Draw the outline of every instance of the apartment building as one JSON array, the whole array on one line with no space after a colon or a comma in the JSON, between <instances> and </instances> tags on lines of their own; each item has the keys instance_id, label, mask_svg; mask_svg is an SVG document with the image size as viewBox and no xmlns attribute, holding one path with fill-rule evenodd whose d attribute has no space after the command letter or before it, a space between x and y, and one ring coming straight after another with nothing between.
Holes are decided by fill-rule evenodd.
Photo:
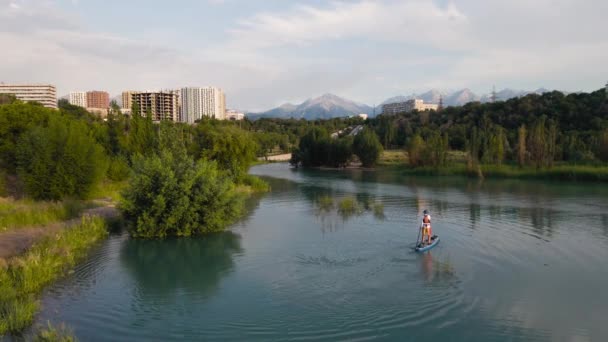
<instances>
[{"instance_id":1,"label":"apartment building","mask_svg":"<svg viewBox=\"0 0 608 342\"><path fill-rule=\"evenodd\" d=\"M126 110L131 110L133 103L132 99L132 95L138 91L128 90L130 91L123 91L121 95L122 104L121 105L121 109Z\"/></svg>"},{"instance_id":2,"label":"apartment building","mask_svg":"<svg viewBox=\"0 0 608 342\"><path fill-rule=\"evenodd\" d=\"M178 121L179 118L178 113L178 97L174 91L159 91L157 92L147 91L145 92L135 92L131 94L131 98L132 104L136 105L138 109L139 113L131 113L134 114L138 114L145 117L149 112L152 116L152 120L157 122L165 120Z\"/></svg>"},{"instance_id":3,"label":"apartment building","mask_svg":"<svg viewBox=\"0 0 608 342\"><path fill-rule=\"evenodd\" d=\"M25 102L37 102L48 108L57 108L57 102L56 89L54 85L30 84L10 84L0 83L0 94L9 94L13 95L18 99Z\"/></svg>"},{"instance_id":4,"label":"apartment building","mask_svg":"<svg viewBox=\"0 0 608 342\"><path fill-rule=\"evenodd\" d=\"M214 87L187 87L181 89L179 99L181 107L180 114L180 121L192 124L204 117L216 118L217 119L222 120L226 119L226 105L225 94L220 88Z\"/></svg>"},{"instance_id":5,"label":"apartment building","mask_svg":"<svg viewBox=\"0 0 608 342\"><path fill-rule=\"evenodd\" d=\"M243 120L245 118L245 114L242 112L235 110L226 110L226 120L230 120L235 121Z\"/></svg>"},{"instance_id":6,"label":"apartment building","mask_svg":"<svg viewBox=\"0 0 608 342\"><path fill-rule=\"evenodd\" d=\"M90 91L86 93L87 101L87 108L94 108L105 109L109 108L110 100L109 94L104 91Z\"/></svg>"},{"instance_id":7,"label":"apartment building","mask_svg":"<svg viewBox=\"0 0 608 342\"><path fill-rule=\"evenodd\" d=\"M80 91L76 92L70 92L68 98L69 103L73 105L78 106L85 108L87 107L87 93L85 92Z\"/></svg>"},{"instance_id":8,"label":"apartment building","mask_svg":"<svg viewBox=\"0 0 608 342\"><path fill-rule=\"evenodd\" d=\"M382 106L382 113L386 115L394 115L394 114L410 112L415 110L419 111L423 111L438 110L438 104L425 104L422 99L413 99L408 101L386 104Z\"/></svg>"}]
</instances>

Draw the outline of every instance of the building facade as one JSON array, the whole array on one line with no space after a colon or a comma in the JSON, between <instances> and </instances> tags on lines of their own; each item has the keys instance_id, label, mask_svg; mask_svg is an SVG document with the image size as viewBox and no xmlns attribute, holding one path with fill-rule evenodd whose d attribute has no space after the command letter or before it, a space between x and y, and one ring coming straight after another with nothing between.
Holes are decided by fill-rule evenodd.
<instances>
[{"instance_id":1,"label":"building facade","mask_svg":"<svg viewBox=\"0 0 608 342\"><path fill-rule=\"evenodd\" d=\"M0 83L0 94L7 94L14 95L19 100L26 102L37 102L48 108L57 108L57 99L55 86L51 85L25 84L15 85L17 84L8 84Z\"/></svg>"},{"instance_id":2,"label":"building facade","mask_svg":"<svg viewBox=\"0 0 608 342\"><path fill-rule=\"evenodd\" d=\"M109 108L110 100L109 94L104 91L90 91L86 93L87 101L87 108L96 108L105 109Z\"/></svg>"},{"instance_id":3,"label":"building facade","mask_svg":"<svg viewBox=\"0 0 608 342\"><path fill-rule=\"evenodd\" d=\"M192 124L204 117L207 117L222 120L226 119L226 105L225 94L220 88L214 87L187 87L180 90L180 94L179 101L181 105L180 116L180 121Z\"/></svg>"},{"instance_id":4,"label":"building facade","mask_svg":"<svg viewBox=\"0 0 608 342\"><path fill-rule=\"evenodd\" d=\"M133 104L132 99L132 95L138 91L134 91L130 90L128 91L123 91L121 95L121 109L131 110Z\"/></svg>"},{"instance_id":5,"label":"building facade","mask_svg":"<svg viewBox=\"0 0 608 342\"><path fill-rule=\"evenodd\" d=\"M226 110L226 120L230 120L235 121L243 120L245 118L245 114L242 112L235 110Z\"/></svg>"},{"instance_id":6,"label":"building facade","mask_svg":"<svg viewBox=\"0 0 608 342\"><path fill-rule=\"evenodd\" d=\"M388 115L392 115L400 113L405 113L410 112L415 110L419 111L423 111L438 110L438 104L425 104L422 99L413 99L408 101L386 104L382 106L382 113Z\"/></svg>"},{"instance_id":7,"label":"building facade","mask_svg":"<svg viewBox=\"0 0 608 342\"><path fill-rule=\"evenodd\" d=\"M78 92L70 92L69 95L68 99L69 103L73 105L78 106L85 108L87 107L87 93L85 92L80 91Z\"/></svg>"},{"instance_id":8,"label":"building facade","mask_svg":"<svg viewBox=\"0 0 608 342\"><path fill-rule=\"evenodd\" d=\"M157 122L165 120L178 121L179 117L178 114L178 98L174 91L166 91L152 92L148 91L146 92L135 92L131 94L131 100L133 105L137 105L138 113L132 113L133 115L138 114L144 117L150 112L153 121Z\"/></svg>"}]
</instances>

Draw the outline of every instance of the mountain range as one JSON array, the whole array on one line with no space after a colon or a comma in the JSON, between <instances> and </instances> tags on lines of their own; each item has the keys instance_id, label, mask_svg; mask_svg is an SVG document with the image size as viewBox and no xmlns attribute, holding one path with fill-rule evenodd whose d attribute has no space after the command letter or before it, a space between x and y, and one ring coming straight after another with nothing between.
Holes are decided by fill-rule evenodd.
<instances>
[{"instance_id":1,"label":"mountain range","mask_svg":"<svg viewBox=\"0 0 608 342\"><path fill-rule=\"evenodd\" d=\"M332 94L326 94L319 97L308 100L298 105L288 103L262 113L248 113L247 117L254 120L258 118L291 118L312 120L319 119L327 119L339 117L345 117L360 114L373 114L373 108L367 105L358 103L353 101L342 98Z\"/></svg>"},{"instance_id":2,"label":"mountain range","mask_svg":"<svg viewBox=\"0 0 608 342\"><path fill-rule=\"evenodd\" d=\"M465 89L453 91L441 91L436 89L432 89L422 94L403 95L392 97L384 101L374 110L373 107L350 100L331 94L326 94L316 98L310 99L298 105L287 103L276 108L260 113L248 113L247 117L253 120L260 118L291 118L312 120L351 116L363 113L373 116L382 112L382 105L392 103L405 101L413 99L421 99L426 103L433 103L437 104L442 98L444 106L460 106L470 102L490 102L492 98L492 94L486 94L480 95L476 94L466 87ZM509 89L504 89L496 92L496 100L505 100L530 94L540 94L550 91L540 87L539 89L532 91Z\"/></svg>"}]
</instances>

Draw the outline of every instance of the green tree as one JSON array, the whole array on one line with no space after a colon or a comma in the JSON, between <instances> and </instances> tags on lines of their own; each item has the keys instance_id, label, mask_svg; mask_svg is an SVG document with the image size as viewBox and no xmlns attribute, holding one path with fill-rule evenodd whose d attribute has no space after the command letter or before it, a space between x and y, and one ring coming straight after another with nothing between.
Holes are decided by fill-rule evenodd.
<instances>
[{"instance_id":1,"label":"green tree","mask_svg":"<svg viewBox=\"0 0 608 342\"><path fill-rule=\"evenodd\" d=\"M518 134L517 155L517 159L520 166L524 166L526 164L527 160L527 149L526 145L527 137L527 132L526 127L525 125L521 125L518 130Z\"/></svg>"},{"instance_id":2,"label":"green tree","mask_svg":"<svg viewBox=\"0 0 608 342\"><path fill-rule=\"evenodd\" d=\"M17 148L18 156L18 174L24 183L27 194L35 199L46 200L58 200L68 197L85 198L93 187L105 174L107 166L107 160L102 148L89 134L86 126L83 122L73 121L59 117L50 118L48 127L36 127L27 132L20 140Z\"/></svg>"},{"instance_id":3,"label":"green tree","mask_svg":"<svg viewBox=\"0 0 608 342\"><path fill-rule=\"evenodd\" d=\"M364 167L373 167L377 162L383 150L382 146L376 134L372 130L368 128L364 128L354 139L353 146L353 151L355 155L359 158L361 162Z\"/></svg>"},{"instance_id":4,"label":"green tree","mask_svg":"<svg viewBox=\"0 0 608 342\"><path fill-rule=\"evenodd\" d=\"M219 170L216 163L203 160L195 162L187 154L176 155L164 149L160 154L146 157L139 156L134 159L134 174L127 189L123 193L123 199L120 206L125 218L130 222L129 231L132 236L143 238L162 238L174 236L190 236L220 231L237 218L243 205L234 190L234 184L227 172Z\"/></svg>"},{"instance_id":5,"label":"green tree","mask_svg":"<svg viewBox=\"0 0 608 342\"><path fill-rule=\"evenodd\" d=\"M407 150L409 159L409 164L415 167L423 165L423 154L425 149L425 145L424 141L420 135L416 134L409 141Z\"/></svg>"},{"instance_id":6,"label":"green tree","mask_svg":"<svg viewBox=\"0 0 608 342\"><path fill-rule=\"evenodd\" d=\"M192 148L192 152L195 157L216 161L219 168L223 170L227 170L232 177L238 182L242 181L246 175L249 168L256 158L256 153L259 149L257 144L251 135L247 132L233 126L214 126L204 123L197 126L195 130L195 141Z\"/></svg>"}]
</instances>

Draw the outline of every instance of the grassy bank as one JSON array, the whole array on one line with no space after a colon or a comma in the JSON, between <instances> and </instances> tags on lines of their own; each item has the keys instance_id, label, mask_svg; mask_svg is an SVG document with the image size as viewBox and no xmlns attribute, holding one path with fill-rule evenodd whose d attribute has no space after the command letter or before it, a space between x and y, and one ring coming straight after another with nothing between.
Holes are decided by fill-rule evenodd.
<instances>
[{"instance_id":1,"label":"grassy bank","mask_svg":"<svg viewBox=\"0 0 608 342\"><path fill-rule=\"evenodd\" d=\"M396 170L405 174L435 176L464 176L478 178L504 178L527 179L562 180L583 181L591 181L608 182L608 166L563 165L555 166L551 168L545 168L521 167L513 165L480 165L478 170L469 170L465 164L455 164L453 165L439 168L423 167L411 168L403 165L384 167L388 169Z\"/></svg>"},{"instance_id":2,"label":"grassy bank","mask_svg":"<svg viewBox=\"0 0 608 342\"><path fill-rule=\"evenodd\" d=\"M67 220L77 217L85 209L90 206L86 203L79 201L49 202L37 202L29 200L15 200L8 198L0 198L0 233L12 229L30 226L40 226Z\"/></svg>"},{"instance_id":3,"label":"grassy bank","mask_svg":"<svg viewBox=\"0 0 608 342\"><path fill-rule=\"evenodd\" d=\"M39 307L37 296L44 287L53 281L62 276L82 258L91 246L107 235L107 229L105 221L100 218L84 218L80 224L62 231L52 238L48 238L36 244L24 255L4 261L0 260L0 336L9 333L18 333L31 324Z\"/></svg>"},{"instance_id":4,"label":"grassy bank","mask_svg":"<svg viewBox=\"0 0 608 342\"><path fill-rule=\"evenodd\" d=\"M90 199L109 199L113 201L118 202L121 198L121 192L128 186L128 181L115 182L111 181L105 181L100 183L95 187L93 189L89 196Z\"/></svg>"},{"instance_id":5,"label":"grassy bank","mask_svg":"<svg viewBox=\"0 0 608 342\"><path fill-rule=\"evenodd\" d=\"M598 165L590 165L558 164L550 168L521 167L512 164L494 165L482 165L472 170L467 167L466 162L466 153L459 151L450 151L448 154L448 166L436 168L437 167L409 167L407 152L399 150L388 150L383 152L377 165L383 169L395 170L405 174L435 176L463 176L479 178L505 178L528 179L566 180L583 181L599 181L604 182L608 181L608 165L604 166Z\"/></svg>"}]
</instances>

